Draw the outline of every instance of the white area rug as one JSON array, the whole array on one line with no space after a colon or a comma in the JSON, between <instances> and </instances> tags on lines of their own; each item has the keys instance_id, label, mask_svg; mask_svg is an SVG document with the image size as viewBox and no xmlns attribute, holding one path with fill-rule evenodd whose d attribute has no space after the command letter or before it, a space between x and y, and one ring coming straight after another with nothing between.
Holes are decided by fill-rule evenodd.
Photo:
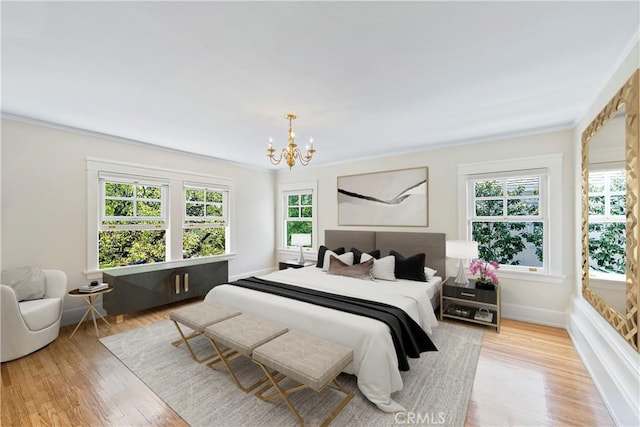
<instances>
[{"instance_id":1,"label":"white area rug","mask_svg":"<svg viewBox=\"0 0 640 427\"><path fill-rule=\"evenodd\" d=\"M172 321L168 320L103 338L99 340L106 347L161 398L192 426L278 426L297 425L296 420L281 399L264 402L239 390L222 367L212 371L204 364L195 363L184 346L175 347L169 343L180 337ZM339 381L356 395L331 424L337 426L388 426L405 424L463 426L476 369L483 335L482 330L440 322L432 338L439 351L423 353L419 359L409 359L412 370L402 373L404 389L393 394L393 398L407 409L408 413L392 414L381 412L361 394L352 375L341 374ZM318 426L343 395L329 387L320 394L310 390L294 393L290 398L309 426ZM232 367L243 383L247 384L260 377L260 369L245 357L233 361ZM190 341L198 354L206 354L212 348L206 339L199 337Z\"/></svg>"}]
</instances>

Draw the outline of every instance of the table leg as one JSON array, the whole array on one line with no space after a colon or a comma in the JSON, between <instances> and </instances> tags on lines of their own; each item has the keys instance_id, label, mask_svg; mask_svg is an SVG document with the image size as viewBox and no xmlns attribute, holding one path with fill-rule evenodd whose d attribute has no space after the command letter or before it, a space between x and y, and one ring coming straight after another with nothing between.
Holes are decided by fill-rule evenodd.
<instances>
[{"instance_id":1,"label":"table leg","mask_svg":"<svg viewBox=\"0 0 640 427\"><path fill-rule=\"evenodd\" d=\"M82 318L73 331L70 337L71 339L75 333L82 323L84 322L90 311L90 306L86 311Z\"/></svg>"},{"instance_id":2,"label":"table leg","mask_svg":"<svg viewBox=\"0 0 640 427\"><path fill-rule=\"evenodd\" d=\"M96 336L99 337L99 333L96 320L95 313L97 311L94 306L93 303L94 303L94 299L91 297L89 297L89 301L90 307L92 311L91 313L94 326L96 332Z\"/></svg>"}]
</instances>

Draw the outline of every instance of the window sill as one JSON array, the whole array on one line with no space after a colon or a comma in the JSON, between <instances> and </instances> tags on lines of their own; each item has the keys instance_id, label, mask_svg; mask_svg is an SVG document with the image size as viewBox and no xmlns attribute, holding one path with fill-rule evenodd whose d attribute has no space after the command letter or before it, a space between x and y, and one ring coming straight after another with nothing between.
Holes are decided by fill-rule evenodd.
<instances>
[{"instance_id":1,"label":"window sill","mask_svg":"<svg viewBox=\"0 0 640 427\"><path fill-rule=\"evenodd\" d=\"M279 255L283 255L296 258L299 256L299 249L280 248L275 249ZM309 258L313 260L317 259L317 251L312 249L303 250L304 258Z\"/></svg>"},{"instance_id":2,"label":"window sill","mask_svg":"<svg viewBox=\"0 0 640 427\"><path fill-rule=\"evenodd\" d=\"M118 269L132 267L138 267L141 265L161 265L169 263L182 262L187 266L191 260L201 260L208 259L212 261L223 261L233 259L238 254L234 253L226 253L228 254L217 255L205 257L195 258L183 260L170 260L168 261L150 264L140 264L131 266L113 267ZM102 276L103 272L111 270L112 269L105 269L101 270L91 270L83 272L88 280L93 280L97 279L102 280Z\"/></svg>"},{"instance_id":3,"label":"window sill","mask_svg":"<svg viewBox=\"0 0 640 427\"><path fill-rule=\"evenodd\" d=\"M551 284L563 284L566 277L565 275L537 272L532 272L524 271L520 272L512 271L499 271L498 275L500 279L510 279L522 281L541 282Z\"/></svg>"}]
</instances>

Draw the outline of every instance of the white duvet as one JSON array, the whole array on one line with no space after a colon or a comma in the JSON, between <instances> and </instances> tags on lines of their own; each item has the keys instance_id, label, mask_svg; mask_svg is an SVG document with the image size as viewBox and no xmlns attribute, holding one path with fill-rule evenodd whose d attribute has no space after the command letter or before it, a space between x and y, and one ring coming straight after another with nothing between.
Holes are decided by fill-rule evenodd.
<instances>
[{"instance_id":1,"label":"white duvet","mask_svg":"<svg viewBox=\"0 0 640 427\"><path fill-rule=\"evenodd\" d=\"M397 358L388 326L380 321L266 293L229 285L220 285L213 288L205 297L205 301L213 301L282 323L293 329L297 329L351 348L354 352L354 361L343 371L357 376L358 387L364 395L380 409L386 412L404 411L403 407L391 398L391 394L402 389L403 385L398 366ZM440 287L441 279L436 276L426 283L405 280L389 281L368 281L329 274L313 266L299 269L287 269L274 272L260 278L385 303L401 308L429 334L437 323L430 300Z\"/></svg>"}]
</instances>

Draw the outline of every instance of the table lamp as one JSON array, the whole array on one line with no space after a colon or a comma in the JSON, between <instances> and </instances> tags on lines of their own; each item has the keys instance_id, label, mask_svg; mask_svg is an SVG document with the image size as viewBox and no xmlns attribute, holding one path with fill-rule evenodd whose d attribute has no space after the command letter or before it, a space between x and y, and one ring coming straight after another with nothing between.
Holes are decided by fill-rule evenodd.
<instances>
[{"instance_id":1,"label":"table lamp","mask_svg":"<svg viewBox=\"0 0 640 427\"><path fill-rule=\"evenodd\" d=\"M291 246L295 246L299 247L299 256L297 261L299 265L304 265L305 259L303 253L303 247L311 245L311 234L291 234Z\"/></svg>"},{"instance_id":2,"label":"table lamp","mask_svg":"<svg viewBox=\"0 0 640 427\"><path fill-rule=\"evenodd\" d=\"M459 259L459 264L458 273L454 283L468 286L469 281L466 276L464 270L463 260L478 258L479 254L478 249L478 243L474 241L458 240L446 241L446 256L449 258L454 258Z\"/></svg>"}]
</instances>

